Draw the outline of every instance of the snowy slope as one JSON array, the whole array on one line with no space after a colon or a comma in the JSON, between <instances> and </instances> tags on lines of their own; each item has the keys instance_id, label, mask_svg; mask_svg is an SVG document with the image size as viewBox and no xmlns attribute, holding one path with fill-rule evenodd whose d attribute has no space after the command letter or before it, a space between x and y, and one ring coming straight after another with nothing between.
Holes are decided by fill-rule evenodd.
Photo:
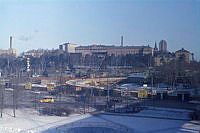
<instances>
[{"instance_id":1,"label":"snowy slope","mask_svg":"<svg viewBox=\"0 0 200 133\"><path fill-rule=\"evenodd\" d=\"M35 111L31 109L24 109L16 110L16 118L13 117L13 115L12 110L8 109L10 110L4 110L3 118L0 119L0 131L2 133L1 130L4 130L4 128L8 128L6 129L12 132L11 133L20 133L23 131L26 133L32 132L34 133L44 131L50 128L60 126L67 123L73 122L77 120L83 119L89 116L90 115L85 115L75 114L71 115L68 117L49 116L41 116ZM9 133L11 132L7 132ZM13 129L13 132L12 131Z\"/></svg>"},{"instance_id":2,"label":"snowy slope","mask_svg":"<svg viewBox=\"0 0 200 133\"><path fill-rule=\"evenodd\" d=\"M58 129L61 129L66 127L67 126L71 126L72 123L105 123L111 123L120 125L124 126L128 128L128 133L135 133L133 132L140 133L183 133L188 132L188 133L192 132L197 133L200 131L200 123L191 121L174 120L162 119L148 118L128 116L107 115L103 114L92 116L89 114L73 114L67 117L51 116L41 116L35 111L31 109L18 109L16 112L16 117L15 119L12 115L12 110L8 109L4 111L3 118L0 118L0 133L57 133Z\"/></svg>"},{"instance_id":3,"label":"snowy slope","mask_svg":"<svg viewBox=\"0 0 200 133\"><path fill-rule=\"evenodd\" d=\"M190 120L191 118L190 116L193 111L188 110L184 109L177 109L167 108L151 107L147 107L147 109L143 110L136 114L134 115L141 116L147 116L151 117L166 118L176 119L185 120Z\"/></svg>"}]
</instances>

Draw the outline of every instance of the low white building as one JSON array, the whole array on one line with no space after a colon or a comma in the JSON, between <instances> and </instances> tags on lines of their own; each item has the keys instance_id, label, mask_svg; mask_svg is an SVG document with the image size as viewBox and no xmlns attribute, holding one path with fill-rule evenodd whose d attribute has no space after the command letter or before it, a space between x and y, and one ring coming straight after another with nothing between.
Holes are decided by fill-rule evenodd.
<instances>
[{"instance_id":1,"label":"low white building","mask_svg":"<svg viewBox=\"0 0 200 133\"><path fill-rule=\"evenodd\" d=\"M65 45L65 51L68 53L75 53L75 51L76 53L75 48L79 46L76 44L68 43L66 43L62 45Z\"/></svg>"}]
</instances>

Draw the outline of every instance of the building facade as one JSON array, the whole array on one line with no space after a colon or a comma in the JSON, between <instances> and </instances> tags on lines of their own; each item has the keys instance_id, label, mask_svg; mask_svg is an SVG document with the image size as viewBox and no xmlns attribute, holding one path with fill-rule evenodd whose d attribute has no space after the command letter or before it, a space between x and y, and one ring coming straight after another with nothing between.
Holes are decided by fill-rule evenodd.
<instances>
[{"instance_id":1,"label":"building facade","mask_svg":"<svg viewBox=\"0 0 200 133\"><path fill-rule=\"evenodd\" d=\"M17 50L12 48L11 48L7 50L0 50L0 55L2 56L6 55L4 56L11 55L16 57L17 55Z\"/></svg>"},{"instance_id":2,"label":"building facade","mask_svg":"<svg viewBox=\"0 0 200 133\"><path fill-rule=\"evenodd\" d=\"M170 62L176 59L175 58L174 56L166 56L168 57L164 56L156 56L158 57L154 57L154 66L160 66Z\"/></svg>"},{"instance_id":3,"label":"building facade","mask_svg":"<svg viewBox=\"0 0 200 133\"><path fill-rule=\"evenodd\" d=\"M123 46L125 47L119 46L113 46L97 45L91 45L89 46L80 46L75 48L75 52L77 53L81 53L83 56L89 54L87 55L91 55L97 53L107 53L109 55L114 55L118 56L119 55L136 54L146 55L151 54L152 56L152 52L153 52L151 47L149 46Z\"/></svg>"},{"instance_id":4,"label":"building facade","mask_svg":"<svg viewBox=\"0 0 200 133\"><path fill-rule=\"evenodd\" d=\"M162 52L167 52L167 42L165 40L161 40L159 43L159 51Z\"/></svg>"},{"instance_id":5,"label":"building facade","mask_svg":"<svg viewBox=\"0 0 200 133\"><path fill-rule=\"evenodd\" d=\"M22 54L25 56L27 56L38 57L38 58L44 54L49 52L49 50L40 49L36 50L30 50Z\"/></svg>"},{"instance_id":6,"label":"building facade","mask_svg":"<svg viewBox=\"0 0 200 133\"><path fill-rule=\"evenodd\" d=\"M176 60L182 60L186 62L186 63L190 63L190 55L191 55L189 51L188 51L183 48L182 49L175 52L176 58Z\"/></svg>"},{"instance_id":7,"label":"building facade","mask_svg":"<svg viewBox=\"0 0 200 133\"><path fill-rule=\"evenodd\" d=\"M76 53L75 50L76 46L77 47L79 46L77 44L67 43L62 44L65 46L65 52L70 53Z\"/></svg>"},{"instance_id":8,"label":"building facade","mask_svg":"<svg viewBox=\"0 0 200 133\"><path fill-rule=\"evenodd\" d=\"M12 36L10 36L10 40L8 41L10 41L10 45L9 49L5 50L0 50L0 55L3 56L11 55L16 57L17 55L17 50L13 48L12 47L12 39L13 41Z\"/></svg>"}]
</instances>

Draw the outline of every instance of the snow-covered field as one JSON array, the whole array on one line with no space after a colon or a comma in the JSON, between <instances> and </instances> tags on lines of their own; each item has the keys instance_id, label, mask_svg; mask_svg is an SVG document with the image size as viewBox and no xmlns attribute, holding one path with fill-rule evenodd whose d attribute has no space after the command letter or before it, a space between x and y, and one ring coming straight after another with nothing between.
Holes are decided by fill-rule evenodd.
<instances>
[{"instance_id":1,"label":"snow-covered field","mask_svg":"<svg viewBox=\"0 0 200 133\"><path fill-rule=\"evenodd\" d=\"M193 111L182 109L174 109L154 107L147 107L147 109L143 110L136 114L134 115L141 116L157 117L166 118L176 119L185 120L190 120L191 118L191 116L190 116L192 112Z\"/></svg>"},{"instance_id":2,"label":"snow-covered field","mask_svg":"<svg viewBox=\"0 0 200 133\"><path fill-rule=\"evenodd\" d=\"M88 115L73 114L68 117L64 117L39 115L38 112L32 109L22 109L16 110L16 116L14 119L12 110L9 109L5 110L4 111L3 118L0 118L0 133L6 133L4 128L8 129L8 133L29 133L43 133L43 132L52 128L52 133L55 132L55 128L62 125L76 121L82 119L89 117L90 115L86 114ZM49 133L48 131L47 133ZM4 131L1 131L2 130ZM13 129L13 132L12 131Z\"/></svg>"},{"instance_id":3,"label":"snow-covered field","mask_svg":"<svg viewBox=\"0 0 200 133\"><path fill-rule=\"evenodd\" d=\"M12 109L8 109L4 111L3 118L0 118L0 133L59 133L59 131L65 131L65 127L74 127L74 125L80 125L81 128L81 123L85 124L88 123L93 123L93 127L96 123L97 128L100 123L105 123L105 127L111 127L115 128L115 125L126 127L128 129L128 133L183 133L190 132L199 133L200 129L200 122L189 121L177 120L159 119L155 118L150 118L129 116L123 115L124 116L115 115L111 115L101 114L93 116L89 114L73 114L67 117L51 116L45 116L39 115L37 111L30 109L20 109L16 110L16 115L15 119L12 115ZM82 133L83 130L77 128L78 133ZM158 113L159 110L163 109L157 109L156 113L151 113L151 115ZM108 132L107 133L111 133L111 128ZM168 111L172 114L171 110ZM145 115L148 112L144 112ZM139 113L142 115L142 112ZM99 132L100 128L98 128ZM180 114L175 114L178 115Z\"/></svg>"}]
</instances>

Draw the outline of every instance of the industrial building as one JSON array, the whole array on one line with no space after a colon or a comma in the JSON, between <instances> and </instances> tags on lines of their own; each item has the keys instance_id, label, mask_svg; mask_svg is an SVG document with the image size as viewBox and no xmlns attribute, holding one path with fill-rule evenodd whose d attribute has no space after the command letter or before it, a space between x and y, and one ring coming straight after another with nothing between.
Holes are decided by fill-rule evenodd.
<instances>
[{"instance_id":1,"label":"industrial building","mask_svg":"<svg viewBox=\"0 0 200 133\"><path fill-rule=\"evenodd\" d=\"M109 55L117 55L115 56L122 55L133 54L148 55L152 55L152 51L153 52L151 47L149 46L122 46L124 47L120 46L116 46L112 45L113 46L99 45L92 45L88 46L80 46L75 48L75 52L77 53L81 53L83 56L89 54L87 55L91 55L97 53L107 53Z\"/></svg>"},{"instance_id":2,"label":"industrial building","mask_svg":"<svg viewBox=\"0 0 200 133\"><path fill-rule=\"evenodd\" d=\"M12 36L10 36L10 45L9 49L5 50L1 50L0 48L0 55L3 56L9 55L16 56L17 56L17 50L12 47Z\"/></svg>"}]
</instances>

